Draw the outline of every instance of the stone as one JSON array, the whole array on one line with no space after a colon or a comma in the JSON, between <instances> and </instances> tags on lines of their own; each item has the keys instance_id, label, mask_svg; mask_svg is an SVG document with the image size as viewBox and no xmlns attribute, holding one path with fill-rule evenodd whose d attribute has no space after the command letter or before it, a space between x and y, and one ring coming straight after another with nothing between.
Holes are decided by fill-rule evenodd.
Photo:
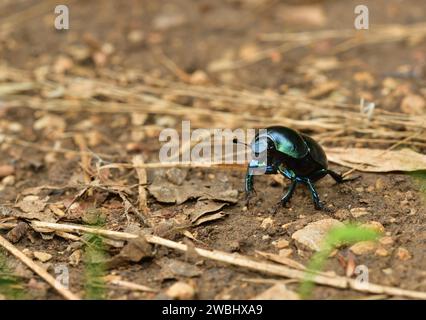
<instances>
[{"instance_id":1,"label":"stone","mask_svg":"<svg viewBox=\"0 0 426 320\"><path fill-rule=\"evenodd\" d=\"M253 300L298 300L300 299L299 295L295 292L290 290L283 284L278 283L253 298Z\"/></svg>"},{"instance_id":2,"label":"stone","mask_svg":"<svg viewBox=\"0 0 426 320\"><path fill-rule=\"evenodd\" d=\"M166 295L173 299L182 300L189 300L194 298L195 296L195 289L190 285L184 282L176 282L166 290Z\"/></svg>"},{"instance_id":3,"label":"stone","mask_svg":"<svg viewBox=\"0 0 426 320\"><path fill-rule=\"evenodd\" d=\"M263 220L261 224L261 228L266 229L271 226L273 226L274 222L274 220L270 217L268 217L264 219Z\"/></svg>"},{"instance_id":4,"label":"stone","mask_svg":"<svg viewBox=\"0 0 426 320\"><path fill-rule=\"evenodd\" d=\"M69 257L68 260L70 265L72 266L76 266L80 263L82 255L82 251L78 249L79 250L75 250Z\"/></svg>"},{"instance_id":5,"label":"stone","mask_svg":"<svg viewBox=\"0 0 426 320\"><path fill-rule=\"evenodd\" d=\"M422 96L413 94L412 94L405 96L401 103L400 107L402 112L409 114L417 115L421 115L425 114L426 110L426 104L425 100Z\"/></svg>"},{"instance_id":6,"label":"stone","mask_svg":"<svg viewBox=\"0 0 426 320\"><path fill-rule=\"evenodd\" d=\"M361 241L351 246L350 249L354 254L358 255L362 255L371 253L375 251L377 247L377 244L373 241Z\"/></svg>"},{"instance_id":7,"label":"stone","mask_svg":"<svg viewBox=\"0 0 426 320\"><path fill-rule=\"evenodd\" d=\"M289 241L288 241L284 239L278 239L280 240L276 241L275 246L277 249L281 249L286 248L289 246Z\"/></svg>"},{"instance_id":8,"label":"stone","mask_svg":"<svg viewBox=\"0 0 426 320\"><path fill-rule=\"evenodd\" d=\"M357 218L365 215L369 215L371 213L369 212L368 212L366 208L362 207L358 208L352 208L350 211L351 215L355 218Z\"/></svg>"},{"instance_id":9,"label":"stone","mask_svg":"<svg viewBox=\"0 0 426 320\"><path fill-rule=\"evenodd\" d=\"M388 256L389 254L388 250L382 247L380 247L376 249L375 254L375 255L379 256L384 257Z\"/></svg>"},{"instance_id":10,"label":"stone","mask_svg":"<svg viewBox=\"0 0 426 320\"><path fill-rule=\"evenodd\" d=\"M396 255L400 260L405 261L411 259L412 256L411 256L410 252L406 249L402 247L399 247L396 251Z\"/></svg>"},{"instance_id":11,"label":"stone","mask_svg":"<svg viewBox=\"0 0 426 320\"><path fill-rule=\"evenodd\" d=\"M364 228L372 230L380 234L382 234L385 232L385 228L384 227L380 222L375 221L372 221L362 224L361 225L362 228Z\"/></svg>"},{"instance_id":12,"label":"stone","mask_svg":"<svg viewBox=\"0 0 426 320\"><path fill-rule=\"evenodd\" d=\"M303 228L293 233L292 238L297 241L297 243L304 245L312 250L317 251L321 250L321 247L326 236L331 229L338 227L343 227L344 225L343 223L335 219L323 219L309 224Z\"/></svg>"},{"instance_id":13,"label":"stone","mask_svg":"<svg viewBox=\"0 0 426 320\"><path fill-rule=\"evenodd\" d=\"M379 241L381 244L386 246L387 245L392 245L394 243L394 239L393 241L392 237L388 236L385 236L381 238L380 237Z\"/></svg>"},{"instance_id":14,"label":"stone","mask_svg":"<svg viewBox=\"0 0 426 320\"><path fill-rule=\"evenodd\" d=\"M38 251L34 251L33 254L35 258L44 263L52 259L52 255L48 253Z\"/></svg>"}]
</instances>

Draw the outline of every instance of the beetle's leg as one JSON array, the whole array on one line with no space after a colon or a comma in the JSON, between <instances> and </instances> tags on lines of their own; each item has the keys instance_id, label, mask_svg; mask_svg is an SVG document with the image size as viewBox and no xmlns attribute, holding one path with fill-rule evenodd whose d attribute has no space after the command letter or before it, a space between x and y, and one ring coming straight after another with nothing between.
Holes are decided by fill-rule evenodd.
<instances>
[{"instance_id":1,"label":"beetle's leg","mask_svg":"<svg viewBox=\"0 0 426 320\"><path fill-rule=\"evenodd\" d=\"M291 171L290 171L287 169L278 167L278 171L285 177L292 181L296 178L295 174Z\"/></svg>"},{"instance_id":2,"label":"beetle's leg","mask_svg":"<svg viewBox=\"0 0 426 320\"><path fill-rule=\"evenodd\" d=\"M309 180L311 179L307 179L304 181L311 193L312 199L314 203L315 207L315 209L319 210L323 209L323 205L320 201L319 195L318 194L313 183Z\"/></svg>"},{"instance_id":3,"label":"beetle's leg","mask_svg":"<svg viewBox=\"0 0 426 320\"><path fill-rule=\"evenodd\" d=\"M327 173L338 183L343 183L344 181L344 180L341 174L335 172L331 170L327 170Z\"/></svg>"},{"instance_id":4,"label":"beetle's leg","mask_svg":"<svg viewBox=\"0 0 426 320\"><path fill-rule=\"evenodd\" d=\"M297 182L296 180L292 180L292 181L286 194L282 197L281 202L282 206L286 206L285 205L291 198L295 190L296 184L297 186Z\"/></svg>"},{"instance_id":5,"label":"beetle's leg","mask_svg":"<svg viewBox=\"0 0 426 320\"><path fill-rule=\"evenodd\" d=\"M250 199L254 192L256 195L256 192L254 188L254 171L257 167L256 165L250 164L247 169L246 175L245 178L245 204L247 207L248 208L250 204Z\"/></svg>"},{"instance_id":6,"label":"beetle's leg","mask_svg":"<svg viewBox=\"0 0 426 320\"><path fill-rule=\"evenodd\" d=\"M341 183L345 182L345 181L341 175L331 170L324 169L320 169L309 176L309 178L313 181L319 180L320 179L326 175L329 174L337 183Z\"/></svg>"},{"instance_id":7,"label":"beetle's leg","mask_svg":"<svg viewBox=\"0 0 426 320\"><path fill-rule=\"evenodd\" d=\"M254 189L253 186L254 182L253 175L249 167L248 169L245 178L245 190L246 194L252 193Z\"/></svg>"}]
</instances>

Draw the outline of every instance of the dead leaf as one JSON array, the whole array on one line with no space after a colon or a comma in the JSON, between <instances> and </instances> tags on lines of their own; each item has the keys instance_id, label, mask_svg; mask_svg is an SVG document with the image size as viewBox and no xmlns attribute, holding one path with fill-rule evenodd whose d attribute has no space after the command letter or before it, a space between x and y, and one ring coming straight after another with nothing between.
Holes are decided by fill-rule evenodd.
<instances>
[{"instance_id":1,"label":"dead leaf","mask_svg":"<svg viewBox=\"0 0 426 320\"><path fill-rule=\"evenodd\" d=\"M353 253L349 251L348 256L348 258L346 268L346 277L352 277L355 271L356 265L355 257Z\"/></svg>"},{"instance_id":2,"label":"dead leaf","mask_svg":"<svg viewBox=\"0 0 426 320\"><path fill-rule=\"evenodd\" d=\"M24 209L29 210L29 212L23 212L19 210L12 208L6 206L0 205L0 218L5 217L12 217L26 219L35 219L43 221L51 222L55 222L58 220L53 213L47 208L40 212L46 205L45 199L47 201L48 197L43 200L39 200L37 196L36 198L28 198L26 203L20 202L20 203ZM33 207L34 211L31 210Z\"/></svg>"},{"instance_id":3,"label":"dead leaf","mask_svg":"<svg viewBox=\"0 0 426 320\"><path fill-rule=\"evenodd\" d=\"M152 257L153 253L152 249L152 245L147 242L144 238L133 239L128 241L128 242L119 253L108 261L107 264L108 268L114 268L123 264L130 262L140 262L143 258Z\"/></svg>"},{"instance_id":4,"label":"dead leaf","mask_svg":"<svg viewBox=\"0 0 426 320\"><path fill-rule=\"evenodd\" d=\"M28 229L28 224L24 222L19 222L13 229L8 232L6 236L9 241L13 243L17 243L27 232L29 228Z\"/></svg>"},{"instance_id":5,"label":"dead leaf","mask_svg":"<svg viewBox=\"0 0 426 320\"><path fill-rule=\"evenodd\" d=\"M222 212L218 212L220 213L217 213L205 216L197 220L193 225L193 226L197 226L207 222L211 222L212 221L221 219L225 217L226 215L226 214Z\"/></svg>"},{"instance_id":6,"label":"dead leaf","mask_svg":"<svg viewBox=\"0 0 426 320\"><path fill-rule=\"evenodd\" d=\"M209 200L201 200L196 203L194 207L187 211L187 213L189 217L191 222L194 223L200 218L206 214L216 212L223 208L226 204L227 203L219 203Z\"/></svg>"},{"instance_id":7,"label":"dead leaf","mask_svg":"<svg viewBox=\"0 0 426 320\"><path fill-rule=\"evenodd\" d=\"M46 199L41 199L37 196L30 195L25 197L15 206L27 213L38 213L44 210L47 204L46 204L49 198L49 197L44 198Z\"/></svg>"},{"instance_id":8,"label":"dead leaf","mask_svg":"<svg viewBox=\"0 0 426 320\"><path fill-rule=\"evenodd\" d=\"M426 155L418 153L410 149L392 150L387 151L378 149L356 148L325 148L326 153L329 160L330 161L340 165L352 168L365 172L384 172L403 171L407 172L421 170L426 170Z\"/></svg>"}]
</instances>

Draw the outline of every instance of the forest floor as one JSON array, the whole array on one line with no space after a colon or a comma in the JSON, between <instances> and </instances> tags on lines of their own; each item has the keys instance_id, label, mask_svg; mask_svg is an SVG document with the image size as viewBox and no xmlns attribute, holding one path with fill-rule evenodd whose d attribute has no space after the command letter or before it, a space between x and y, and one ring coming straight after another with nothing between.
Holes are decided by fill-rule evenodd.
<instances>
[{"instance_id":1,"label":"forest floor","mask_svg":"<svg viewBox=\"0 0 426 320\"><path fill-rule=\"evenodd\" d=\"M250 299L256 297L288 298L299 289L300 279L288 279L199 256L190 249L195 247L242 255L266 263L265 252L272 254L269 258L296 270L308 265L314 251L295 238L295 232L314 222L354 222L371 225L382 233L378 243L360 243L358 247L342 246L328 259L323 271L332 276L358 277L353 266L366 265L370 283L426 293L426 237L424 176L399 170L355 171L357 179L338 185L328 176L315 184L328 210L316 211L306 189L299 187L289 205L273 212L288 183L277 176L260 176L255 179L256 195L247 209L244 199L244 168L136 168L140 163L158 163L160 131L166 128L181 129L181 120L191 120L191 128L249 128L280 124L293 127L311 135L332 153L333 148L400 150L407 146L421 155L426 152L425 118L426 76L425 6L423 0L386 0L364 1L370 11L370 30L353 31L355 1L297 1L298 6L285 1L259 0L93 1L63 1L70 9L70 30L54 30L54 1L2 1L0 12L0 234L53 275L64 270L57 266L65 266L69 273L69 290L81 297L117 299L193 298L202 299ZM38 229L31 223L35 220L65 224L94 225L102 229L133 233L147 233L189 245L187 254L161 245L107 240L84 234L79 239L75 233ZM0 280L0 298L21 297L40 299L58 299L63 298L43 280L4 250L0 250L0 273L11 272L15 286L13 290L3 290ZM316 285L311 294L314 299L390 298L399 296ZM388 31L391 25L414 26L414 31L402 32L400 38L375 31L376 26ZM359 112L360 97L375 104L371 122ZM338 161L330 161L330 168L338 172L349 171ZM266 290L284 281L286 290L272 292ZM361 33L353 39L344 34L344 30ZM335 30L332 35L320 36L319 30ZM127 281L150 288L129 288Z\"/></svg>"}]
</instances>

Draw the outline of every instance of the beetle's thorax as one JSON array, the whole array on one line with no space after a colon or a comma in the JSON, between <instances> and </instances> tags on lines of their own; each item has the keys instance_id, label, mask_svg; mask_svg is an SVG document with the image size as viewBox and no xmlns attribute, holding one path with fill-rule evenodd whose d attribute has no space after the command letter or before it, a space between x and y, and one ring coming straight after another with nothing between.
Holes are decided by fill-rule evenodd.
<instances>
[{"instance_id":1,"label":"beetle's thorax","mask_svg":"<svg viewBox=\"0 0 426 320\"><path fill-rule=\"evenodd\" d=\"M290 157L286 155L282 155L280 166L290 170L295 173L296 176L304 177L308 177L312 174L318 170L322 168L318 163L314 161L309 153L302 158L297 159Z\"/></svg>"}]
</instances>

